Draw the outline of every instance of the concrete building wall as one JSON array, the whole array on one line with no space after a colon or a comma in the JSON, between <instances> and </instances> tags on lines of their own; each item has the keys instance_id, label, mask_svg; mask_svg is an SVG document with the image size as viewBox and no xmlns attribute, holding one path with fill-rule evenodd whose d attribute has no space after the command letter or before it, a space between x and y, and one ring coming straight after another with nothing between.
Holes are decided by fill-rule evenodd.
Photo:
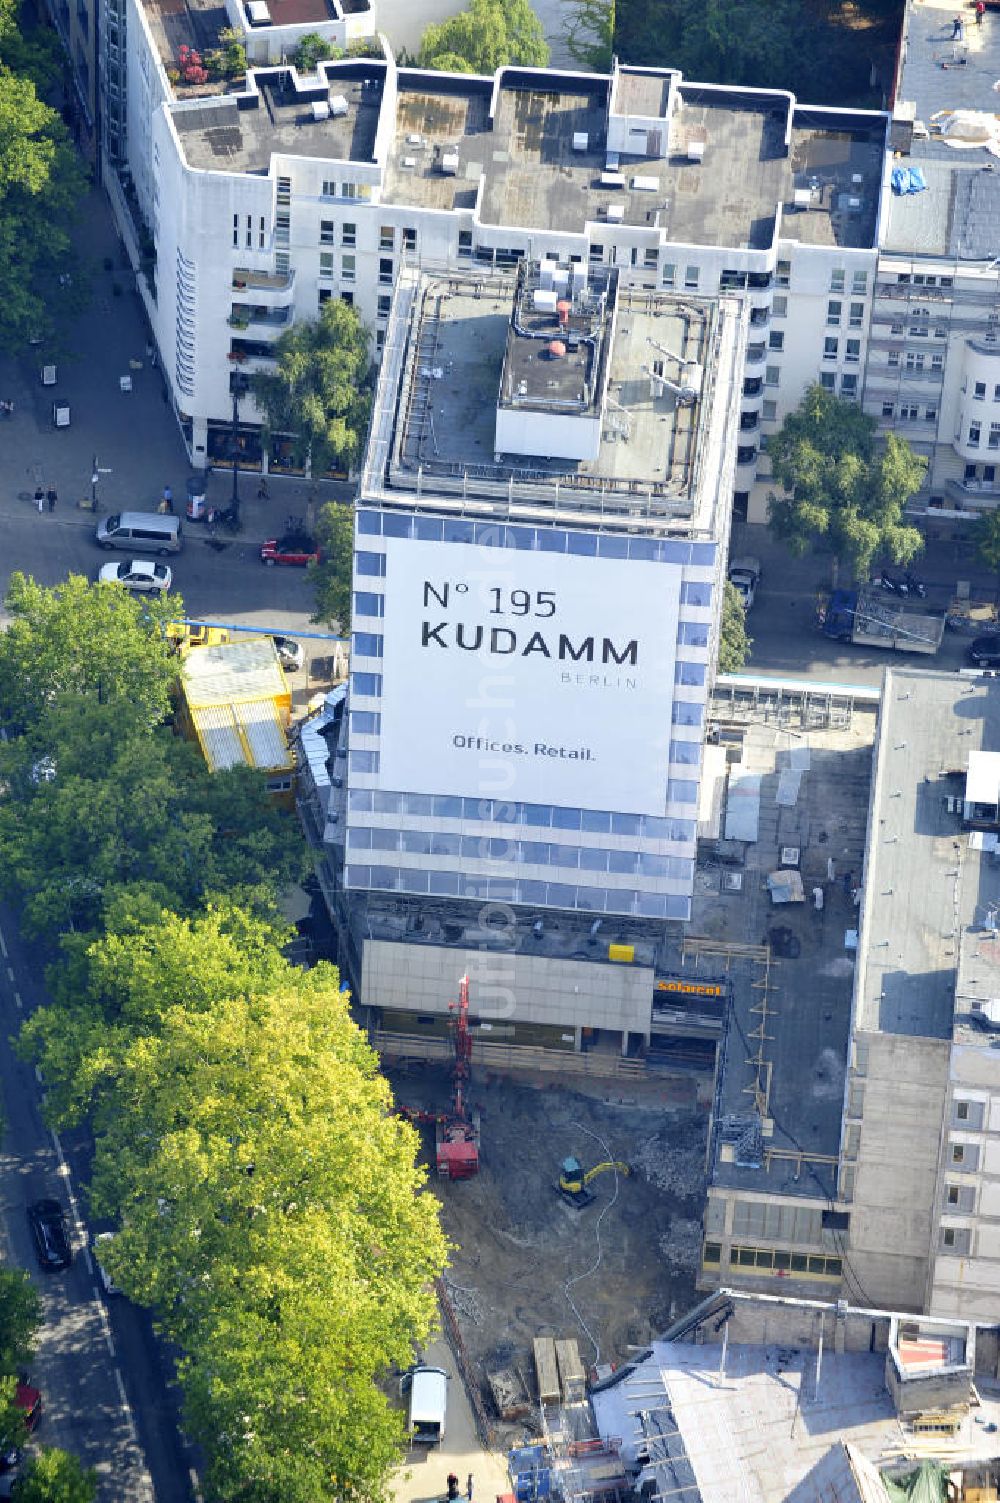
<instances>
[{"instance_id":1,"label":"concrete building wall","mask_svg":"<svg viewBox=\"0 0 1000 1503\"><path fill-rule=\"evenodd\" d=\"M982 1320L993 1319L1000 1306L1000 1100L996 1061L988 1048L956 1045L951 1052L951 1075L940 1148L926 1305L935 1314Z\"/></svg>"},{"instance_id":2,"label":"concrete building wall","mask_svg":"<svg viewBox=\"0 0 1000 1503\"><path fill-rule=\"evenodd\" d=\"M859 1286L858 1296L878 1306L903 1310L922 1310L932 1240L938 1155L947 1090L949 1043L903 1035L858 1032L855 1043L856 1063L849 1082L845 1114L841 1195L850 1205L849 1268Z\"/></svg>"},{"instance_id":3,"label":"concrete building wall","mask_svg":"<svg viewBox=\"0 0 1000 1503\"><path fill-rule=\"evenodd\" d=\"M475 1019L562 1027L578 1044L580 1028L595 1028L615 1032L630 1031L648 1039L654 970L647 966L569 960L546 956L375 940L365 940L360 1001L363 1006L446 1015L455 998L459 977L467 972L470 979L470 1012Z\"/></svg>"}]
</instances>

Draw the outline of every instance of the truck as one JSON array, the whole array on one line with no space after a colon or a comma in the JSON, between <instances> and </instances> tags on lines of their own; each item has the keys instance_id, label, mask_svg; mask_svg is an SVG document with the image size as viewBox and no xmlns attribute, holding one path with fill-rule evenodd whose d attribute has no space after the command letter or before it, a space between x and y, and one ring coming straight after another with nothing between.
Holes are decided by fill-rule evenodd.
<instances>
[{"instance_id":1,"label":"truck","mask_svg":"<svg viewBox=\"0 0 1000 1503\"><path fill-rule=\"evenodd\" d=\"M944 634L946 612L890 597L872 586L861 586L852 590L838 589L820 601L817 614L818 625L825 635L833 640L898 651L931 655L938 651Z\"/></svg>"},{"instance_id":2,"label":"truck","mask_svg":"<svg viewBox=\"0 0 1000 1503\"><path fill-rule=\"evenodd\" d=\"M404 1376L401 1382L401 1393L409 1393L408 1430L412 1444L432 1447L440 1444L445 1437L448 1375L444 1369L420 1363Z\"/></svg>"}]
</instances>

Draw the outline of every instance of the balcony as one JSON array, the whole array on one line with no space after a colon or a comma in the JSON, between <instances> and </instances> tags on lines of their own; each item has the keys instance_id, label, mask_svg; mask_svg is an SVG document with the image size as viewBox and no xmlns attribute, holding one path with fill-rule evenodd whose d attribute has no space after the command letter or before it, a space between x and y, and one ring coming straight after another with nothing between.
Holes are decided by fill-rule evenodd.
<instances>
[{"instance_id":1,"label":"balcony","mask_svg":"<svg viewBox=\"0 0 1000 1503\"><path fill-rule=\"evenodd\" d=\"M746 365L756 365L766 360L767 352L767 346L763 343L757 343L748 345L746 353Z\"/></svg>"},{"instance_id":2,"label":"balcony","mask_svg":"<svg viewBox=\"0 0 1000 1503\"><path fill-rule=\"evenodd\" d=\"M276 274L244 268L234 268L232 276L232 290L241 292L254 293L255 302L260 301L268 308L288 308L292 302L295 275L294 271Z\"/></svg>"},{"instance_id":3,"label":"balcony","mask_svg":"<svg viewBox=\"0 0 1000 1503\"><path fill-rule=\"evenodd\" d=\"M761 395L763 388L763 379L759 377L750 377L745 379L743 383L742 394L744 398L756 397Z\"/></svg>"},{"instance_id":4,"label":"balcony","mask_svg":"<svg viewBox=\"0 0 1000 1503\"><path fill-rule=\"evenodd\" d=\"M1000 478L990 481L980 479L964 481L954 480L946 480L945 485L946 493L964 509L993 509L1000 500ZM993 451L996 456L1000 465L1000 451Z\"/></svg>"},{"instance_id":5,"label":"balcony","mask_svg":"<svg viewBox=\"0 0 1000 1503\"><path fill-rule=\"evenodd\" d=\"M740 445L737 449L737 466L752 466L756 461L758 451L756 445L746 446Z\"/></svg>"},{"instance_id":6,"label":"balcony","mask_svg":"<svg viewBox=\"0 0 1000 1503\"><path fill-rule=\"evenodd\" d=\"M269 341L277 339L290 323L290 308L269 309L261 306L238 304L234 304L228 321L229 326L235 330L246 331L250 339Z\"/></svg>"}]
</instances>

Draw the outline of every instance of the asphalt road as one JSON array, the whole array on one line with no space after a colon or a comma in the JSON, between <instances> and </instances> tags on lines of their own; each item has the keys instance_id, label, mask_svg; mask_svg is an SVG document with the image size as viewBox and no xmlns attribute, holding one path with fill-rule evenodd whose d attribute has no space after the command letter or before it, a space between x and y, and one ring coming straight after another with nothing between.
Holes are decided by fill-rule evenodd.
<instances>
[{"instance_id":1,"label":"asphalt road","mask_svg":"<svg viewBox=\"0 0 1000 1503\"><path fill-rule=\"evenodd\" d=\"M762 563L762 578L747 623L753 645L746 673L827 680L842 684L879 685L885 668L894 665L956 671L965 664L965 654L971 638L946 630L939 653L931 656L855 646L827 639L815 624L817 597L829 580L829 560L821 556L795 560L769 538L766 528L742 526L734 540L730 556L756 555ZM959 579L969 583L976 599L995 598L996 579L967 560L939 550L931 543L915 569L928 590L924 605L944 609L954 597Z\"/></svg>"},{"instance_id":2,"label":"asphalt road","mask_svg":"<svg viewBox=\"0 0 1000 1503\"><path fill-rule=\"evenodd\" d=\"M195 1497L190 1460L178 1428L174 1390L166 1386L162 1354L145 1314L120 1297L106 1302L99 1293L83 1217L85 1206L80 1189L87 1150L84 1141L64 1144L42 1121L42 1090L32 1069L16 1057L11 1042L25 1016L44 1000L37 953L22 942L10 909L0 904L0 1009L5 1043L0 1053L0 1081L5 1121L0 1160L0 1226L6 1262L28 1269L43 1299L44 1321L30 1375L43 1394L43 1417L36 1435L40 1442L68 1450L99 1471L99 1499L117 1503L185 1503ZM38 1270L26 1216L27 1204L44 1196L55 1196L68 1210L75 1258L70 1269L49 1275Z\"/></svg>"}]
</instances>

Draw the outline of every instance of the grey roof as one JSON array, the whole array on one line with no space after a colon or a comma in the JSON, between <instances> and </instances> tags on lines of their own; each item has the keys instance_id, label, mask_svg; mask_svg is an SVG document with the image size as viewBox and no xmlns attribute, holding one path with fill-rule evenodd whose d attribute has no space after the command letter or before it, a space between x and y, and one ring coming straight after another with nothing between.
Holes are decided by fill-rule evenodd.
<instances>
[{"instance_id":1,"label":"grey roof","mask_svg":"<svg viewBox=\"0 0 1000 1503\"><path fill-rule=\"evenodd\" d=\"M996 159L982 147L956 149L933 137L915 141L910 156L902 159L905 164L920 166L928 183L927 191L906 197L892 195L884 248L893 252L973 260L990 260L1000 252L1000 209L997 204ZM900 73L895 96L900 104L914 105L917 120L932 130L934 116L943 111L976 111L995 116L999 102L994 86L1000 76L1000 16L988 11L981 26L975 26L971 8L908 2L904 22ZM961 11L965 18L964 40L952 42L952 17Z\"/></svg>"},{"instance_id":2,"label":"grey roof","mask_svg":"<svg viewBox=\"0 0 1000 1503\"><path fill-rule=\"evenodd\" d=\"M1000 900L1000 872L985 859L945 800L962 794L971 749L1000 749L1000 682L988 678L893 668L886 675L865 876L865 897L858 969L857 1018L862 1029L941 1040L952 1037L959 955L967 968L981 966L981 974L995 977L990 956L980 957L978 935L986 904Z\"/></svg>"},{"instance_id":3,"label":"grey roof","mask_svg":"<svg viewBox=\"0 0 1000 1503\"><path fill-rule=\"evenodd\" d=\"M372 162L382 94L382 72L374 69L364 78L331 74L329 87L313 82L296 90L289 69L254 74L251 88L242 96L219 96L203 104L174 106L172 116L187 163L196 168L220 171L266 172L275 152L324 160ZM348 101L348 113L317 121L313 116L312 101L325 101L338 93Z\"/></svg>"}]
</instances>

